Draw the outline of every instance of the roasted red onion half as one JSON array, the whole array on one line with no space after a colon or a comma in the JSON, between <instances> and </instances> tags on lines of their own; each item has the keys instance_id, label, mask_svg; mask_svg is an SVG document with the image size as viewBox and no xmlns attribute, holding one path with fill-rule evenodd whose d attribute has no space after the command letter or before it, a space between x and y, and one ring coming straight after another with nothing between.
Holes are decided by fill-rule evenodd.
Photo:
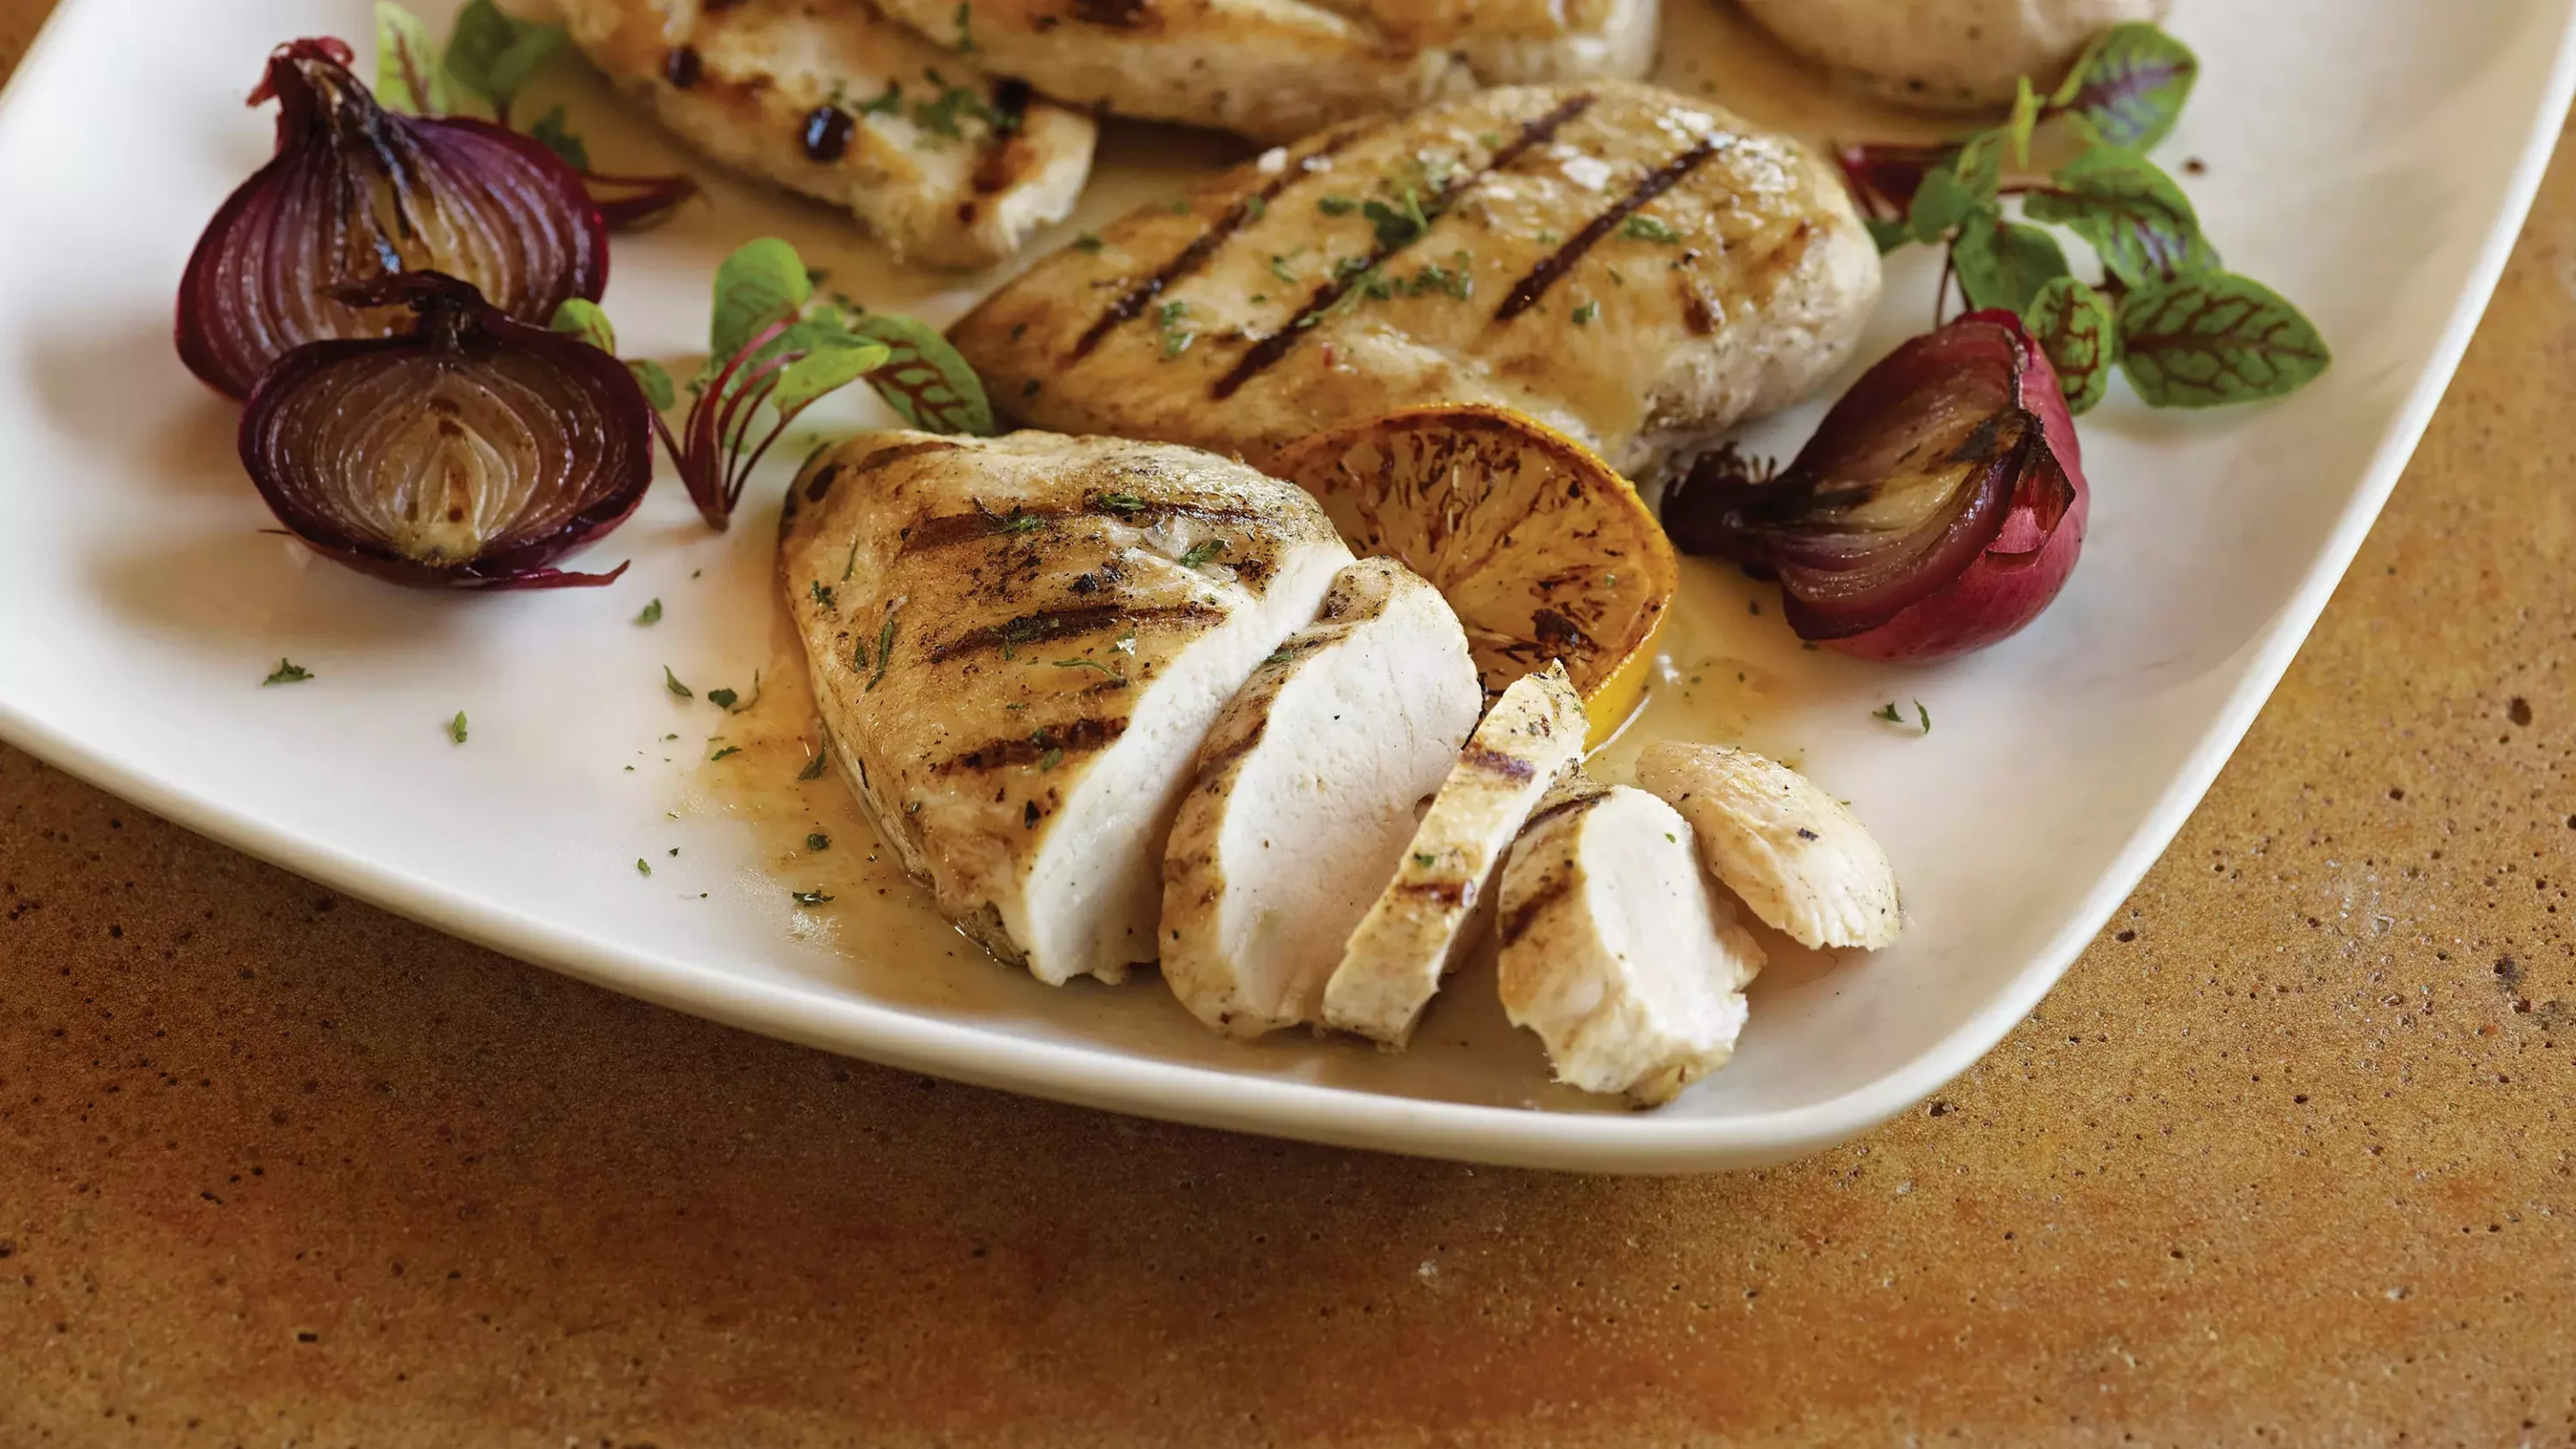
<instances>
[{"instance_id":1,"label":"roasted red onion half","mask_svg":"<svg viewBox=\"0 0 2576 1449\"><path fill-rule=\"evenodd\" d=\"M1839 400L1788 470L1760 477L1727 449L1701 458L1663 503L1665 526L1683 552L1724 556L1783 586L1786 619L1800 636L1857 656L1893 660L1931 659L1993 644L2023 627L2054 599L2077 561L2089 506L2076 437L2051 365L2012 312L1973 312L1903 345L1871 369Z\"/></svg>"},{"instance_id":2,"label":"roasted red onion half","mask_svg":"<svg viewBox=\"0 0 2576 1449\"><path fill-rule=\"evenodd\" d=\"M433 269L468 281L504 313L542 326L566 297L598 298L607 276L607 228L577 172L538 142L477 119L413 116L385 110L348 69L352 54L342 41L299 39L275 50L251 103L280 102L276 155L227 199L197 243L181 282L176 327L179 355L197 376L232 397L245 397L268 366L293 347L322 339L382 337L404 325L403 315L354 309L332 296L333 288L393 273Z\"/></svg>"},{"instance_id":3,"label":"roasted red onion half","mask_svg":"<svg viewBox=\"0 0 2576 1449\"><path fill-rule=\"evenodd\" d=\"M246 408L237 439L244 466L279 520L302 541L340 563L407 586L471 589L547 588L606 584L623 572L569 573L550 567L552 559L615 528L641 501L652 476L652 408L623 363L581 340L512 321L462 280L416 270L341 289L338 298L358 307L405 309L416 321L399 337L312 342L287 354L261 379Z\"/></svg>"}]
</instances>

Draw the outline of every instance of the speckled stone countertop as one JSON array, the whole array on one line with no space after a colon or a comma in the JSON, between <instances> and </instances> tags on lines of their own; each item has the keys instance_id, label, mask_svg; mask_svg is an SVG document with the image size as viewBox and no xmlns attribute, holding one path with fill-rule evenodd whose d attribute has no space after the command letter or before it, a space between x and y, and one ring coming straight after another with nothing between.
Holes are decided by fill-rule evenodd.
<instances>
[{"instance_id":1,"label":"speckled stone countertop","mask_svg":"<svg viewBox=\"0 0 2576 1449\"><path fill-rule=\"evenodd\" d=\"M2562 154L2487 320L2403 485L2285 684L2175 846L2041 1010L1932 1104L1857 1143L1766 1173L1685 1180L1578 1179L1379 1157L1122 1119L930 1081L742 1034L594 990L392 919L186 833L0 748L0 1446L599 1446L1902 1443L2570 1444L2576 1437L2576 434L2576 153ZM48 0L0 0L0 72L12 63Z\"/></svg>"}]
</instances>

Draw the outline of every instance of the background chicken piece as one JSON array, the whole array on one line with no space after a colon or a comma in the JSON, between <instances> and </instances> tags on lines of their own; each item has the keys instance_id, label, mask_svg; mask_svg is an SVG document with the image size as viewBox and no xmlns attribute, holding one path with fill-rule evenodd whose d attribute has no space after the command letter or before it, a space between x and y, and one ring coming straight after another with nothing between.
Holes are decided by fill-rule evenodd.
<instances>
[{"instance_id":1,"label":"background chicken piece","mask_svg":"<svg viewBox=\"0 0 2576 1449\"><path fill-rule=\"evenodd\" d=\"M1508 686L1465 744L1396 864L1396 872L1350 936L1321 1000L1324 1023L1398 1047L1407 1043L1425 1007L1491 913L1491 890L1513 843L1546 790L1581 759L1586 733L1585 707L1558 663L1523 677Z\"/></svg>"},{"instance_id":2,"label":"background chicken piece","mask_svg":"<svg viewBox=\"0 0 2576 1449\"><path fill-rule=\"evenodd\" d=\"M1483 701L1464 632L1438 591L1392 559L1369 559L1342 570L1313 624L1288 637L1230 703L1205 737L1194 778L1173 826L1164 862L1161 952L1163 975L1185 1007L1218 1032L1246 1038L1319 1017L1320 999L1352 929L1396 870L1422 804L1434 794L1475 724Z\"/></svg>"},{"instance_id":3,"label":"background chicken piece","mask_svg":"<svg viewBox=\"0 0 2576 1449\"><path fill-rule=\"evenodd\" d=\"M1579 774L1552 794L1513 849L1500 891L1500 992L1511 1022L1538 1032L1560 1080L1587 1091L1624 1094L1640 1105L1659 1105L1727 1061L1748 1013L1743 991L1764 962L1762 951L1700 868L1686 823L1669 805L1640 789L1599 786Z\"/></svg>"},{"instance_id":4,"label":"background chicken piece","mask_svg":"<svg viewBox=\"0 0 2576 1449\"><path fill-rule=\"evenodd\" d=\"M1878 254L1833 172L1797 141L1643 84L1501 88L1403 116L1337 128L1205 183L1182 208L1147 207L1102 230L1098 243L1047 258L955 324L951 335L994 392L1045 427L1179 440L1263 463L1284 446L1322 428L1425 402L1492 403L1529 413L1585 443L1631 479L1653 475L1667 456L1710 440L1737 420L1799 400L1850 354L1880 287Z\"/></svg>"},{"instance_id":5,"label":"background chicken piece","mask_svg":"<svg viewBox=\"0 0 2576 1449\"><path fill-rule=\"evenodd\" d=\"M1086 973L1116 981L1130 964L1154 959L1165 838L1208 725L1282 639L1307 623L1349 553L1318 506L1302 492L1226 460L1170 446L1022 433L995 440L896 432L862 436L817 456L792 487L782 527L781 577L835 755L882 834L963 930L1052 985Z\"/></svg>"},{"instance_id":6,"label":"background chicken piece","mask_svg":"<svg viewBox=\"0 0 2576 1449\"><path fill-rule=\"evenodd\" d=\"M2161 20L2170 0L1740 0L1747 12L1796 52L1831 69L1839 79L1896 103L1937 110L1976 110L2010 105L2020 77L2028 75L2044 96L2094 35L2118 23Z\"/></svg>"},{"instance_id":7,"label":"background chicken piece","mask_svg":"<svg viewBox=\"0 0 2576 1449\"><path fill-rule=\"evenodd\" d=\"M1758 918L1806 946L1882 948L1897 940L1903 925L1895 876L1885 852L1849 808L1799 773L1748 750L1663 740L1647 747L1636 760L1637 785L1672 805L1689 821L1709 871L1737 894Z\"/></svg>"},{"instance_id":8,"label":"background chicken piece","mask_svg":"<svg viewBox=\"0 0 2576 1449\"><path fill-rule=\"evenodd\" d=\"M865 0L559 0L573 39L608 76L650 104L665 125L716 159L853 212L902 259L945 268L983 265L1011 255L1032 230L1067 215L1088 175L1096 128L1088 116L1031 98L1026 85L991 78L882 16Z\"/></svg>"},{"instance_id":9,"label":"background chicken piece","mask_svg":"<svg viewBox=\"0 0 2576 1449\"><path fill-rule=\"evenodd\" d=\"M1128 116L1233 130L1264 140L1289 140L1329 124L1500 84L1583 78L1638 79L1653 65L1658 0L1294 0L983 0L970 6L951 0L881 0L888 14L998 72L1025 78L1050 97Z\"/></svg>"}]
</instances>

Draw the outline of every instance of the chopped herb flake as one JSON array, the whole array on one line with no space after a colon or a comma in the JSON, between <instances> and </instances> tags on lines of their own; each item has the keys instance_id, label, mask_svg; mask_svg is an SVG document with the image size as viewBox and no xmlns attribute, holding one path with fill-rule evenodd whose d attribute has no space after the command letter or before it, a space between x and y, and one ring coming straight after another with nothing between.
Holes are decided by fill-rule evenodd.
<instances>
[{"instance_id":1,"label":"chopped herb flake","mask_svg":"<svg viewBox=\"0 0 2576 1449\"><path fill-rule=\"evenodd\" d=\"M460 709L447 723L446 728L453 744L461 745L468 740L468 721L466 713Z\"/></svg>"},{"instance_id":2,"label":"chopped herb flake","mask_svg":"<svg viewBox=\"0 0 2576 1449\"><path fill-rule=\"evenodd\" d=\"M707 701L729 711L733 709L739 698L737 692L729 688L720 688L707 691L706 696Z\"/></svg>"},{"instance_id":3,"label":"chopped herb flake","mask_svg":"<svg viewBox=\"0 0 2576 1449\"><path fill-rule=\"evenodd\" d=\"M1072 244L1078 250L1088 253L1097 254L1105 248L1105 241L1092 231L1085 230L1078 234Z\"/></svg>"},{"instance_id":4,"label":"chopped herb flake","mask_svg":"<svg viewBox=\"0 0 2576 1449\"><path fill-rule=\"evenodd\" d=\"M791 891L791 898L797 905L809 907L831 902L835 897L818 889L807 891Z\"/></svg>"},{"instance_id":5,"label":"chopped herb flake","mask_svg":"<svg viewBox=\"0 0 2576 1449\"><path fill-rule=\"evenodd\" d=\"M902 114L902 84L898 81L889 81L886 90L877 96L861 104L857 109L859 116L892 116Z\"/></svg>"},{"instance_id":6,"label":"chopped herb flake","mask_svg":"<svg viewBox=\"0 0 2576 1449\"><path fill-rule=\"evenodd\" d=\"M662 602L657 596L645 606L634 619L633 623L639 626L650 626L660 622L664 611Z\"/></svg>"},{"instance_id":7,"label":"chopped herb flake","mask_svg":"<svg viewBox=\"0 0 2576 1449\"><path fill-rule=\"evenodd\" d=\"M640 857L635 860L635 868L639 875L649 878L653 872L649 862Z\"/></svg>"},{"instance_id":8,"label":"chopped herb flake","mask_svg":"<svg viewBox=\"0 0 2576 1449\"><path fill-rule=\"evenodd\" d=\"M1414 852L1412 858L1416 864L1424 868L1430 868L1436 864L1437 858L1435 854L1424 852Z\"/></svg>"},{"instance_id":9,"label":"chopped herb flake","mask_svg":"<svg viewBox=\"0 0 2576 1449\"><path fill-rule=\"evenodd\" d=\"M709 758L710 762L722 760L730 756L741 752L741 747L728 745L717 750Z\"/></svg>"},{"instance_id":10,"label":"chopped herb flake","mask_svg":"<svg viewBox=\"0 0 2576 1449\"><path fill-rule=\"evenodd\" d=\"M1890 701L1879 709L1872 712L1872 717L1882 719L1892 723L1901 722L1902 717L1896 702Z\"/></svg>"},{"instance_id":11,"label":"chopped herb flake","mask_svg":"<svg viewBox=\"0 0 2576 1449\"><path fill-rule=\"evenodd\" d=\"M1643 214L1631 214L1620 228L1621 237L1664 244L1678 244L1682 239L1681 234L1670 225L1655 217Z\"/></svg>"},{"instance_id":12,"label":"chopped herb flake","mask_svg":"<svg viewBox=\"0 0 2576 1449\"><path fill-rule=\"evenodd\" d=\"M883 678L891 658L891 651L896 631L896 620L890 613L882 624L878 638L876 666L865 687L866 692L872 692Z\"/></svg>"},{"instance_id":13,"label":"chopped herb flake","mask_svg":"<svg viewBox=\"0 0 2576 1449\"><path fill-rule=\"evenodd\" d=\"M281 657L277 667L262 682L263 687L273 685L308 681L315 677L311 672Z\"/></svg>"},{"instance_id":14,"label":"chopped herb flake","mask_svg":"<svg viewBox=\"0 0 2576 1449\"><path fill-rule=\"evenodd\" d=\"M1341 216L1350 214L1360 209L1359 203L1351 198L1338 195L1326 195L1318 200L1318 210L1327 216Z\"/></svg>"},{"instance_id":15,"label":"chopped herb flake","mask_svg":"<svg viewBox=\"0 0 2576 1449\"><path fill-rule=\"evenodd\" d=\"M1266 217L1268 203L1266 198L1258 193L1254 193L1246 198L1244 204L1246 216L1250 219L1257 221Z\"/></svg>"},{"instance_id":16,"label":"chopped herb flake","mask_svg":"<svg viewBox=\"0 0 2576 1449\"><path fill-rule=\"evenodd\" d=\"M996 523L995 528L997 532L1014 535L1030 533L1045 528L1045 516L1015 509L1012 515Z\"/></svg>"},{"instance_id":17,"label":"chopped herb flake","mask_svg":"<svg viewBox=\"0 0 2576 1449\"><path fill-rule=\"evenodd\" d=\"M1269 272L1282 283L1293 284L1299 280L1289 264L1305 251L1302 245L1284 254L1274 254L1269 261Z\"/></svg>"},{"instance_id":18,"label":"chopped herb flake","mask_svg":"<svg viewBox=\"0 0 2576 1449\"><path fill-rule=\"evenodd\" d=\"M961 53L971 53L978 48L971 35L971 4L961 0L954 10L954 22L957 32L955 49Z\"/></svg>"},{"instance_id":19,"label":"chopped herb flake","mask_svg":"<svg viewBox=\"0 0 2576 1449\"><path fill-rule=\"evenodd\" d=\"M672 694L680 698L686 699L695 697L690 687L677 679L670 667L666 665L665 670L666 689Z\"/></svg>"},{"instance_id":20,"label":"chopped herb flake","mask_svg":"<svg viewBox=\"0 0 2576 1449\"><path fill-rule=\"evenodd\" d=\"M1278 664L1287 662L1294 657L1295 653L1293 649L1284 646L1275 650L1265 658L1265 664Z\"/></svg>"},{"instance_id":21,"label":"chopped herb flake","mask_svg":"<svg viewBox=\"0 0 2576 1449\"><path fill-rule=\"evenodd\" d=\"M1574 308L1571 314L1571 321L1576 325L1588 325L1597 317L1599 309L1597 301L1588 300Z\"/></svg>"},{"instance_id":22,"label":"chopped herb flake","mask_svg":"<svg viewBox=\"0 0 2576 1449\"><path fill-rule=\"evenodd\" d=\"M1096 495L1092 501L1095 508L1119 514L1127 514L1141 511L1148 506L1145 500L1136 495L1120 492Z\"/></svg>"},{"instance_id":23,"label":"chopped herb flake","mask_svg":"<svg viewBox=\"0 0 2576 1449\"><path fill-rule=\"evenodd\" d=\"M826 764L825 755L818 750L796 778L800 781L810 781L820 778L824 772Z\"/></svg>"},{"instance_id":24,"label":"chopped herb flake","mask_svg":"<svg viewBox=\"0 0 2576 1449\"><path fill-rule=\"evenodd\" d=\"M806 848L810 851L821 851L829 848L830 840L827 834L820 832L812 832L806 838Z\"/></svg>"},{"instance_id":25,"label":"chopped herb flake","mask_svg":"<svg viewBox=\"0 0 2576 1449\"><path fill-rule=\"evenodd\" d=\"M1050 772L1062 762L1063 751L1060 747L1048 746L1041 752L1038 762L1041 772Z\"/></svg>"},{"instance_id":26,"label":"chopped herb flake","mask_svg":"<svg viewBox=\"0 0 2576 1449\"><path fill-rule=\"evenodd\" d=\"M1927 708L1919 701L1914 701L1920 722L1921 733L1928 735L1932 727Z\"/></svg>"},{"instance_id":27,"label":"chopped herb flake","mask_svg":"<svg viewBox=\"0 0 2576 1449\"><path fill-rule=\"evenodd\" d=\"M817 605L825 609L836 609L833 588L816 579L809 584L809 595Z\"/></svg>"},{"instance_id":28,"label":"chopped herb flake","mask_svg":"<svg viewBox=\"0 0 2576 1449\"><path fill-rule=\"evenodd\" d=\"M1128 682L1117 670L1093 660L1081 658L1070 658L1052 661L1052 666L1059 669L1088 669L1096 671L1107 677L1116 684L1123 686Z\"/></svg>"},{"instance_id":29,"label":"chopped herb flake","mask_svg":"<svg viewBox=\"0 0 2576 1449\"><path fill-rule=\"evenodd\" d=\"M1156 323L1162 339L1162 356L1167 360L1176 358L1188 349L1195 339L1195 332L1182 326L1180 321L1187 313L1187 302L1175 299L1159 308L1156 315Z\"/></svg>"},{"instance_id":30,"label":"chopped herb flake","mask_svg":"<svg viewBox=\"0 0 2576 1449\"><path fill-rule=\"evenodd\" d=\"M1197 568L1210 561L1228 546L1224 539L1209 539L1193 546L1182 555L1178 561L1183 568Z\"/></svg>"}]
</instances>

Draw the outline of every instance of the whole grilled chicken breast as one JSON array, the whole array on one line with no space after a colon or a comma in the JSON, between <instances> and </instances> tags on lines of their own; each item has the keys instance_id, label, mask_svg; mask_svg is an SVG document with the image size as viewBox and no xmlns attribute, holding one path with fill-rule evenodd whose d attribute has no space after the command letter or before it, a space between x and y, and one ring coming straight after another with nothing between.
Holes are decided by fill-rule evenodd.
<instances>
[{"instance_id":1,"label":"whole grilled chicken breast","mask_svg":"<svg viewBox=\"0 0 2576 1449\"><path fill-rule=\"evenodd\" d=\"M1878 254L1833 173L1804 146L1715 109L1643 84L1499 88L1401 116L1340 126L1198 186L1185 205L1140 209L1084 245L1045 259L959 321L950 334L993 391L1033 425L1178 441L1262 463L1284 445L1321 428L1423 402L1488 403L1520 409L1585 442L1634 479L1739 421L1800 399L1849 355L1880 288Z\"/></svg>"},{"instance_id":2,"label":"whole grilled chicken breast","mask_svg":"<svg viewBox=\"0 0 2576 1449\"><path fill-rule=\"evenodd\" d=\"M1652 68L1658 0L1052 0L987 0L967 8L948 0L881 0L888 14L997 72L1025 78L1050 97L1116 114L1231 130L1265 140L1289 140L1329 124L1468 92L1481 86L1580 78L1635 79Z\"/></svg>"},{"instance_id":3,"label":"whole grilled chicken breast","mask_svg":"<svg viewBox=\"0 0 2576 1449\"><path fill-rule=\"evenodd\" d=\"M559 0L572 37L604 73L649 104L664 124L713 158L851 212L903 259L940 267L975 267L1010 256L1032 230L1067 214L1088 175L1096 128L1088 115L1030 98L1026 85L994 79L882 16L867 0Z\"/></svg>"},{"instance_id":4,"label":"whole grilled chicken breast","mask_svg":"<svg viewBox=\"0 0 2576 1449\"><path fill-rule=\"evenodd\" d=\"M1219 712L1286 637L1308 623L1349 553L1319 505L1301 491L1227 460L1168 445L1026 433L991 439L893 432L865 435L818 455L793 485L781 526L781 578L837 759L879 829L910 871L929 882L939 908L996 953L1054 985L1087 974L1117 981L1131 964L1155 960L1164 846L1200 744Z\"/></svg>"}]
</instances>

